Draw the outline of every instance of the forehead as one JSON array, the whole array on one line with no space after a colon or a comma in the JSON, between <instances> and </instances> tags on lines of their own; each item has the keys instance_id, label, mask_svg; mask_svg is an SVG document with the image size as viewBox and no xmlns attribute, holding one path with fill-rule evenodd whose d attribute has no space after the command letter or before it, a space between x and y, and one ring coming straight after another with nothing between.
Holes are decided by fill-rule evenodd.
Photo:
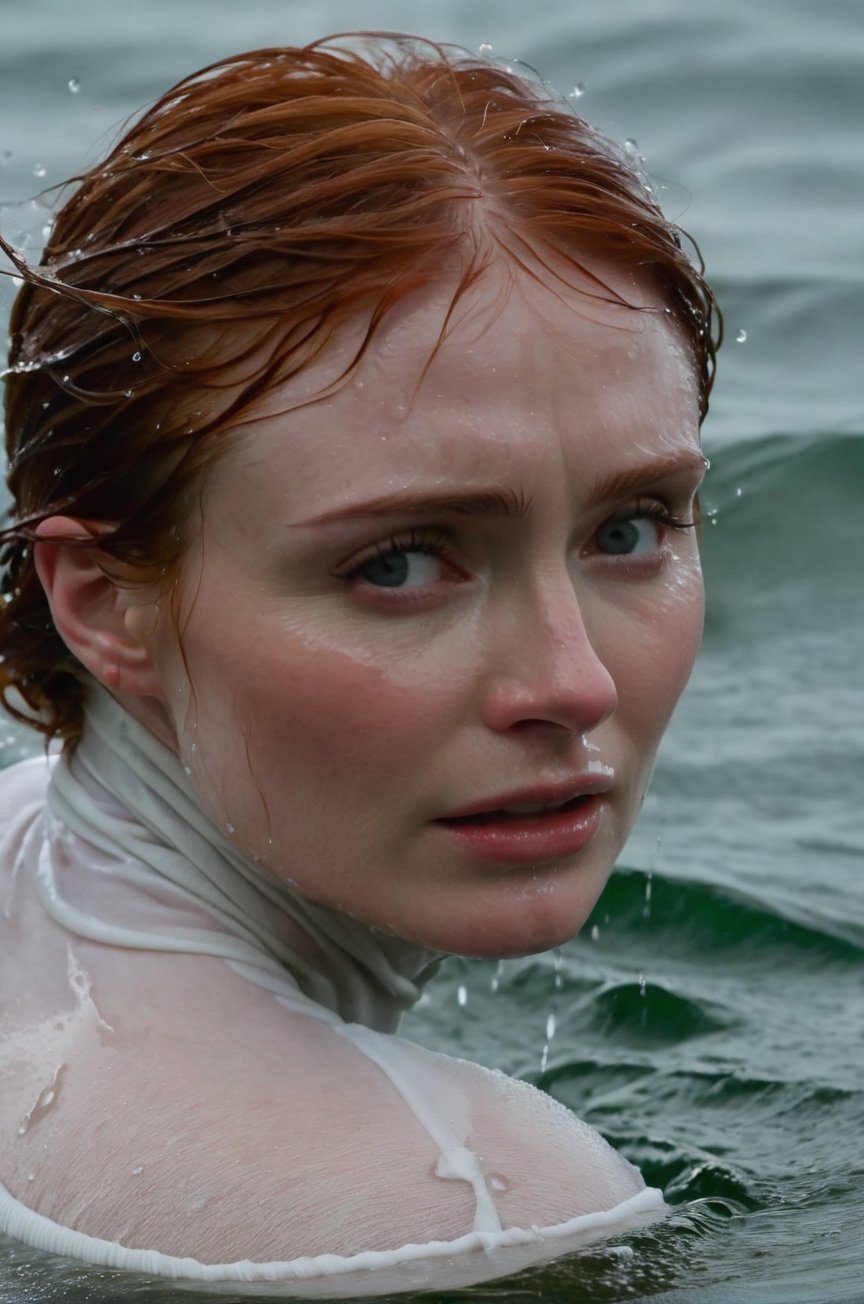
<instances>
[{"instance_id":1,"label":"forehead","mask_svg":"<svg viewBox=\"0 0 864 1304\"><path fill-rule=\"evenodd\" d=\"M618 458L627 456L626 433L630 433L634 458L653 443L697 442L698 384L690 351L662 303L629 272L615 269L535 275L503 263L491 266L467 292L454 300L455 281L446 277L414 294L384 319L365 348L370 320L362 315L344 325L313 363L286 384L273 390L244 415L227 454L215 468L215 486L241 469L273 485L285 466L287 499L297 501L350 493L357 478L369 483L377 476L403 490L411 479L483 480L512 468L515 460L529 463L544 440L583 441L585 452L601 457L609 434L615 432Z\"/></svg>"}]
</instances>

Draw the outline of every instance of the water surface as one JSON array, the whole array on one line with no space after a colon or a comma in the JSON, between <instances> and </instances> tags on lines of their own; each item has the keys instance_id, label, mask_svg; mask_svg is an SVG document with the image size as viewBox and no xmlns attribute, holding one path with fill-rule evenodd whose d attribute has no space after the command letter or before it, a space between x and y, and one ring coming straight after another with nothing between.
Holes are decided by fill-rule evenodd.
<instances>
[{"instance_id":1,"label":"water surface","mask_svg":"<svg viewBox=\"0 0 864 1304\"><path fill-rule=\"evenodd\" d=\"M704 548L710 600L705 652L666 741L644 816L587 930L561 953L498 966L453 961L407 1024L408 1036L535 1080L594 1124L665 1190L676 1212L658 1228L518 1280L464 1292L465 1299L660 1302L664 1304L841 1304L864 1300L864 892L864 738L862 541L864 454L860 367L864 297L864 12L856 0L727 0L713 7L680 0L422 2L163 0L140 6L46 0L6 4L0 16L0 219L4 233L35 249L49 202L29 198L103 153L125 117L194 67L247 47L300 41L354 26L408 29L526 60L566 93L580 83L579 110L621 141L634 138L668 210L698 237L726 314L728 335L719 388L704 437L713 464L705 490ZM190 1301L208 1296L50 1260L11 1244L0 1251L0 1301Z\"/></svg>"}]
</instances>

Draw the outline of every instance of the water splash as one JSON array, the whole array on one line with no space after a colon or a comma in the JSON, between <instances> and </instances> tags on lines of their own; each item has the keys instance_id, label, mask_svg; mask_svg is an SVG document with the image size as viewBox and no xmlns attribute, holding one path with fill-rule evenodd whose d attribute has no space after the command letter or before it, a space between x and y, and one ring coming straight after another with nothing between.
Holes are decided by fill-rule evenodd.
<instances>
[{"instance_id":1,"label":"water splash","mask_svg":"<svg viewBox=\"0 0 864 1304\"><path fill-rule=\"evenodd\" d=\"M546 1021L545 1030L545 1039L540 1060L540 1074L546 1073L551 1046L557 1031L557 1014L558 998L563 986L562 963L562 956L560 948L556 948L553 954L554 975L553 980L553 995Z\"/></svg>"}]
</instances>

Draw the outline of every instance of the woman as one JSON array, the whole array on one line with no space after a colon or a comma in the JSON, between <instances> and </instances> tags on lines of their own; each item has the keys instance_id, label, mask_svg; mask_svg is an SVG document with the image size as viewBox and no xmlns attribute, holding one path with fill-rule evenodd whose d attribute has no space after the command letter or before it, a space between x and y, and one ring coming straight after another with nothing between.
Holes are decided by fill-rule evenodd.
<instances>
[{"instance_id":1,"label":"woman","mask_svg":"<svg viewBox=\"0 0 864 1304\"><path fill-rule=\"evenodd\" d=\"M59 214L40 269L17 265L26 282L14 308L6 416L15 522L7 532L3 678L8 709L64 744L58 761L33 761L4 774L3 1025L0 1230L81 1260L206 1281L265 1281L290 1293L354 1294L462 1284L503 1274L659 1216L663 1198L588 1128L531 1087L412 1046L393 1034L443 953L511 957L559 945L582 927L642 802L656 746L698 650L703 596L693 523L704 462L697 437L713 373L713 298L649 193L609 144L539 87L485 61L404 38L380 37L245 54L187 79L158 102L81 184Z\"/></svg>"}]
</instances>

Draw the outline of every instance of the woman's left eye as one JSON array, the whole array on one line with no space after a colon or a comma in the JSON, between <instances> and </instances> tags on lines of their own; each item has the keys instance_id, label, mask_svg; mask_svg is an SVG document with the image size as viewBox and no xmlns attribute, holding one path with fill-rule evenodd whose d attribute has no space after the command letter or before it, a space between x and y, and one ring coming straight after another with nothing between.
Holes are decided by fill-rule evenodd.
<instances>
[{"instance_id":1,"label":"woman's left eye","mask_svg":"<svg viewBox=\"0 0 864 1304\"><path fill-rule=\"evenodd\" d=\"M642 510L627 517L610 519L603 523L594 536L596 549L605 556L644 557L657 553L670 529L681 530L692 528L693 522L680 520L663 511L653 510Z\"/></svg>"}]
</instances>

